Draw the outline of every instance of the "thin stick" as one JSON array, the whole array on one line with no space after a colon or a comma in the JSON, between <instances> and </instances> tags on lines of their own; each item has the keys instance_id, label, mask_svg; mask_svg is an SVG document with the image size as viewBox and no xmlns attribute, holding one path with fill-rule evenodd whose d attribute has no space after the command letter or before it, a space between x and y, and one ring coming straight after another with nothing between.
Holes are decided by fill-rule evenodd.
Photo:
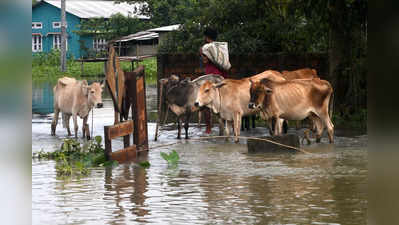
<instances>
[{"instance_id":1,"label":"thin stick","mask_svg":"<svg viewBox=\"0 0 399 225\"><path fill-rule=\"evenodd\" d=\"M161 119L160 118L161 112L162 102L163 88L163 84L164 83L160 82L160 96L159 101L158 112L158 116L156 126L154 141L157 141L158 136L159 124Z\"/></svg>"},{"instance_id":2,"label":"thin stick","mask_svg":"<svg viewBox=\"0 0 399 225\"><path fill-rule=\"evenodd\" d=\"M278 145L284 147L288 148L293 149L306 154L310 154L310 152L308 152L300 148L295 147L279 143L271 140L253 137L237 136L237 138L243 139L247 139L263 141ZM188 141L197 141L209 139L222 138L229 138L233 136L210 136L208 137L200 137L196 138L188 139ZM173 145L181 143L182 142L177 142L175 143L171 143L163 145L153 146L150 148L158 148ZM234 135L233 137L235 137Z\"/></svg>"}]
</instances>

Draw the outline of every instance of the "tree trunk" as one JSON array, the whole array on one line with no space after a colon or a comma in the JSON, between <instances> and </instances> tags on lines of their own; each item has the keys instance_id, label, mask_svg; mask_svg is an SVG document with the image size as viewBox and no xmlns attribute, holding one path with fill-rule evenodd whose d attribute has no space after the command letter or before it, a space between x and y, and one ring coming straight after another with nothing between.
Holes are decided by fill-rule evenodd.
<instances>
[{"instance_id":1,"label":"tree trunk","mask_svg":"<svg viewBox=\"0 0 399 225\"><path fill-rule=\"evenodd\" d=\"M66 14L65 9L66 5L65 0L61 0L61 60L61 72L66 72L67 67L66 66L66 37L67 39L66 32Z\"/></svg>"},{"instance_id":2,"label":"tree trunk","mask_svg":"<svg viewBox=\"0 0 399 225\"><path fill-rule=\"evenodd\" d=\"M334 1L330 1L329 5L330 11L330 32L329 55L329 79L334 89L336 97L335 99L342 99L345 95L345 89L343 86L345 81L341 79L343 64L345 62L350 43L347 39L345 28L345 23L347 12L345 4L345 0L336 0Z\"/></svg>"}]
</instances>

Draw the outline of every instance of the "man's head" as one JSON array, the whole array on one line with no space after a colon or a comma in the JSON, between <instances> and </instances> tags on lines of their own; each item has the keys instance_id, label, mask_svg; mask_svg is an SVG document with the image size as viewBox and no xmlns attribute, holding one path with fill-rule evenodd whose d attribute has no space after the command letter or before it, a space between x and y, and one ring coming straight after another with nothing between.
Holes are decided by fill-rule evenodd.
<instances>
[{"instance_id":1,"label":"man's head","mask_svg":"<svg viewBox=\"0 0 399 225\"><path fill-rule=\"evenodd\" d=\"M216 40L217 39L217 35L218 35L216 30L211 28L206 28L204 32L205 40L206 43L210 43Z\"/></svg>"}]
</instances>

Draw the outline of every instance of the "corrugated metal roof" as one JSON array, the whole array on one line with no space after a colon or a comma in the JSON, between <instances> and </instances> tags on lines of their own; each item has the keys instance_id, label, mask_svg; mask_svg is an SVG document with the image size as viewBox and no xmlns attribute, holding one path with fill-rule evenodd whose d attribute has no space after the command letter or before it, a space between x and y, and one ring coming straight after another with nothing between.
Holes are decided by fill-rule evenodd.
<instances>
[{"instance_id":1,"label":"corrugated metal roof","mask_svg":"<svg viewBox=\"0 0 399 225\"><path fill-rule=\"evenodd\" d=\"M119 42L124 42L134 40L147 40L154 39L159 37L159 34L154 32L143 31L139 32L122 37L114 41Z\"/></svg>"},{"instance_id":2,"label":"corrugated metal roof","mask_svg":"<svg viewBox=\"0 0 399 225\"><path fill-rule=\"evenodd\" d=\"M122 37L114 41L117 42L124 42L134 40L147 40L154 39L159 37L159 34L156 32L167 32L177 30L179 29L181 25L179 24L175 24L177 25L173 25L155 28L144 31L142 31L132 34Z\"/></svg>"},{"instance_id":3,"label":"corrugated metal roof","mask_svg":"<svg viewBox=\"0 0 399 225\"><path fill-rule=\"evenodd\" d=\"M147 30L147 31L154 32L167 32L177 30L182 26L179 24L174 24L176 25L172 25L160 27Z\"/></svg>"},{"instance_id":4,"label":"corrugated metal roof","mask_svg":"<svg viewBox=\"0 0 399 225\"><path fill-rule=\"evenodd\" d=\"M109 18L113 15L119 13L125 16L129 16L141 19L149 19L149 16L139 15L138 11L140 10L140 6L146 3L133 3L135 4L120 3L116 4L112 1L66 1L66 11L81 18L91 18L100 17ZM61 8L61 1L51 1L43 0L46 2L58 8Z\"/></svg>"}]
</instances>

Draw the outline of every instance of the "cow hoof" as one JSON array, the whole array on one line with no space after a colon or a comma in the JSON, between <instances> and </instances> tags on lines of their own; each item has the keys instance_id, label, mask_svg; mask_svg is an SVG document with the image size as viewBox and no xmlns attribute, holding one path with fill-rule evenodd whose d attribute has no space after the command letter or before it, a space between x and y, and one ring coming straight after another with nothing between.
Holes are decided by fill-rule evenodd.
<instances>
[{"instance_id":1,"label":"cow hoof","mask_svg":"<svg viewBox=\"0 0 399 225\"><path fill-rule=\"evenodd\" d=\"M185 137L186 140L190 138L189 137Z\"/></svg>"},{"instance_id":2,"label":"cow hoof","mask_svg":"<svg viewBox=\"0 0 399 225\"><path fill-rule=\"evenodd\" d=\"M316 138L316 143L320 143L321 142L321 138Z\"/></svg>"},{"instance_id":3,"label":"cow hoof","mask_svg":"<svg viewBox=\"0 0 399 225\"><path fill-rule=\"evenodd\" d=\"M182 138L178 136L177 139L180 140Z\"/></svg>"},{"instance_id":4,"label":"cow hoof","mask_svg":"<svg viewBox=\"0 0 399 225\"><path fill-rule=\"evenodd\" d=\"M90 140L92 138L89 136L87 136L87 140Z\"/></svg>"}]
</instances>

